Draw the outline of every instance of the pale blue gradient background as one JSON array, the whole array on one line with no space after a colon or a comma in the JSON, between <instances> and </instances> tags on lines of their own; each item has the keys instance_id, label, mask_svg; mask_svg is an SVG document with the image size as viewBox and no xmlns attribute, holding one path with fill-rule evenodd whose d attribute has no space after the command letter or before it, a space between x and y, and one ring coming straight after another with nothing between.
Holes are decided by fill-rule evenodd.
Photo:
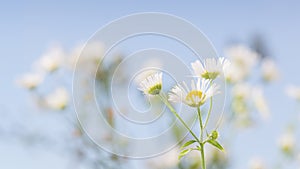
<instances>
[{"instance_id":1,"label":"pale blue gradient background","mask_svg":"<svg viewBox=\"0 0 300 169\"><path fill-rule=\"evenodd\" d=\"M238 1L232 1L222 2L218 1L204 2L177 2L169 0L161 2L156 0L151 2L129 1L92 2L66 1L13 1L1 2L0 9L1 54L0 71L0 89L1 93L0 102L2 106L2 113L18 110L17 114L22 113L17 107L28 107L27 92L15 86L15 78L19 75L30 70L31 63L36 59L53 43L58 42L68 48L86 40L103 25L122 16L138 12L164 12L182 17L193 23L207 35L220 54L227 43L233 40L248 43L252 35L256 33L263 34L267 42L271 55L275 58L281 70L281 80L277 83L270 86L266 91L272 111L272 118L267 122L260 124L261 130L250 129L238 136L234 143L243 155L235 157L236 169L245 168L251 156L260 156L270 162L275 161L276 149L276 140L281 133L285 123L295 117L295 103L286 97L283 91L286 84L293 83L300 85L299 68L300 60L299 48L300 40L300 1L261 1L257 0L244 2ZM13 142L8 142L0 138L0 168L10 169L18 168L43 169L52 168L65 168L68 162L68 157L61 157L50 151L42 148L28 148Z\"/></svg>"}]
</instances>

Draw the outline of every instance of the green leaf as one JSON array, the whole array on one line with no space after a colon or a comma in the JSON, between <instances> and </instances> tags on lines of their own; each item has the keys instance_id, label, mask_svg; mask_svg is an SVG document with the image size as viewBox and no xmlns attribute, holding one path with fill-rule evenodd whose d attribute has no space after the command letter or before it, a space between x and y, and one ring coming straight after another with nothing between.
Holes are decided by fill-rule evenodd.
<instances>
[{"instance_id":1,"label":"green leaf","mask_svg":"<svg viewBox=\"0 0 300 169\"><path fill-rule=\"evenodd\" d=\"M191 141L187 141L184 145L182 145L180 149L182 149L198 141L194 140L189 140Z\"/></svg>"},{"instance_id":2,"label":"green leaf","mask_svg":"<svg viewBox=\"0 0 300 169\"><path fill-rule=\"evenodd\" d=\"M178 157L178 161L179 160L184 156L188 154L192 149L186 149L182 151L181 151Z\"/></svg>"},{"instance_id":3,"label":"green leaf","mask_svg":"<svg viewBox=\"0 0 300 169\"><path fill-rule=\"evenodd\" d=\"M215 140L208 140L207 142L219 149L219 150L224 151L224 148L219 144L221 143L219 143Z\"/></svg>"}]
</instances>

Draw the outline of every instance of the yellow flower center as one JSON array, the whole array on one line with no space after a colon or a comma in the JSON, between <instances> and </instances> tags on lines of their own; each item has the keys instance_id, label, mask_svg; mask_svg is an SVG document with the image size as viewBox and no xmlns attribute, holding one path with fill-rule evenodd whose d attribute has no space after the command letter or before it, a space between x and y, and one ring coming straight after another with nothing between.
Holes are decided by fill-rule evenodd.
<instances>
[{"instance_id":1,"label":"yellow flower center","mask_svg":"<svg viewBox=\"0 0 300 169\"><path fill-rule=\"evenodd\" d=\"M206 79L210 79L214 80L219 74L218 72L209 72L205 71L204 74L203 72L201 76Z\"/></svg>"},{"instance_id":2,"label":"yellow flower center","mask_svg":"<svg viewBox=\"0 0 300 169\"><path fill-rule=\"evenodd\" d=\"M203 92L198 90L193 90L191 91L187 94L187 95L185 99L188 103L190 103L189 105L193 107L197 107L201 106L204 102L205 95L203 95Z\"/></svg>"},{"instance_id":3,"label":"yellow flower center","mask_svg":"<svg viewBox=\"0 0 300 169\"><path fill-rule=\"evenodd\" d=\"M161 84L158 84L152 87L148 90L148 93L152 95L156 95L160 93L162 86Z\"/></svg>"}]
</instances>

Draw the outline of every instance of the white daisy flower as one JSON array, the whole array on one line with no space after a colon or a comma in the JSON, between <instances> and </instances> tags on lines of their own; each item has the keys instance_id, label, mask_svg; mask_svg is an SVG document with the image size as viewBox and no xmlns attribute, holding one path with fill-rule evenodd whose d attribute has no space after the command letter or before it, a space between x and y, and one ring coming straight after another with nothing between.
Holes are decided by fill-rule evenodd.
<instances>
[{"instance_id":1,"label":"white daisy flower","mask_svg":"<svg viewBox=\"0 0 300 169\"><path fill-rule=\"evenodd\" d=\"M203 65L199 60L197 60L191 64L192 67L195 75L206 79L214 79L224 71L227 69L230 63L228 60L223 57L217 59L215 58L206 58Z\"/></svg>"},{"instance_id":2,"label":"white daisy flower","mask_svg":"<svg viewBox=\"0 0 300 169\"><path fill-rule=\"evenodd\" d=\"M67 105L69 100L69 96L67 91L66 89L61 87L62 88L58 88L52 93L47 96L46 96L45 100L48 107L55 110L63 110Z\"/></svg>"},{"instance_id":3,"label":"white daisy flower","mask_svg":"<svg viewBox=\"0 0 300 169\"><path fill-rule=\"evenodd\" d=\"M63 61L64 57L65 59L65 54L61 47L56 47L52 48L46 53L37 61L36 65L38 68L42 68L42 70L44 70L48 72L52 72L58 69L61 65Z\"/></svg>"},{"instance_id":4,"label":"white daisy flower","mask_svg":"<svg viewBox=\"0 0 300 169\"><path fill-rule=\"evenodd\" d=\"M253 67L257 64L259 57L259 56L256 52L245 46L241 45L236 45L238 46L233 46L225 50L225 55L230 59L231 65L228 69L229 70L225 70L225 76L228 81L231 82L235 83L236 82L241 81L248 77L248 76L251 72Z\"/></svg>"},{"instance_id":5,"label":"white daisy flower","mask_svg":"<svg viewBox=\"0 0 300 169\"><path fill-rule=\"evenodd\" d=\"M162 88L162 73L160 72L161 73L156 73L149 76L141 82L139 86L140 86L139 89L140 90L146 95L150 96L153 95L158 95L160 92Z\"/></svg>"},{"instance_id":6,"label":"white daisy flower","mask_svg":"<svg viewBox=\"0 0 300 169\"><path fill-rule=\"evenodd\" d=\"M36 73L30 73L23 75L19 80L18 78L17 83L21 86L27 89L32 90L34 89L42 83L44 79L44 76L42 74Z\"/></svg>"},{"instance_id":7,"label":"white daisy flower","mask_svg":"<svg viewBox=\"0 0 300 169\"><path fill-rule=\"evenodd\" d=\"M267 59L269 58L262 60L261 70L262 74L264 80L270 82L268 81L273 81L278 79L279 77L279 71L277 67L275 62L271 59Z\"/></svg>"},{"instance_id":8,"label":"white daisy flower","mask_svg":"<svg viewBox=\"0 0 300 169\"><path fill-rule=\"evenodd\" d=\"M210 82L212 81L205 79L200 79L199 77L196 84L194 80L191 81L191 88L188 87L185 82L182 82L183 86L179 84L174 87L169 94L169 101L177 103L182 102L187 105L193 107L198 107L204 104L207 99L217 94L218 92L218 87L214 82L211 86Z\"/></svg>"},{"instance_id":9,"label":"white daisy flower","mask_svg":"<svg viewBox=\"0 0 300 169\"><path fill-rule=\"evenodd\" d=\"M292 85L288 85L290 86L287 86L285 90L287 95L291 98L296 100L300 101L300 87L298 86Z\"/></svg>"},{"instance_id":10,"label":"white daisy flower","mask_svg":"<svg viewBox=\"0 0 300 169\"><path fill-rule=\"evenodd\" d=\"M154 67L158 69L162 69L163 68L163 64L162 60L161 60L157 58L149 58L151 59L144 60L143 63L141 63L142 66L140 67L147 68L152 68ZM147 70L142 72L138 74L134 80L134 82L138 85L139 85L141 81L145 79L149 76L156 73L158 71L153 69L149 69Z\"/></svg>"},{"instance_id":11,"label":"white daisy flower","mask_svg":"<svg viewBox=\"0 0 300 169\"><path fill-rule=\"evenodd\" d=\"M247 76L247 75L243 69L241 69L241 67L236 64L233 63L229 66L231 67L225 70L227 71L224 71L224 75L227 82L232 83L237 83L243 81Z\"/></svg>"},{"instance_id":12,"label":"white daisy flower","mask_svg":"<svg viewBox=\"0 0 300 169\"><path fill-rule=\"evenodd\" d=\"M289 132L287 133L286 133L280 137L278 141L279 147L284 153L292 153L292 152L294 149L296 145L296 141L294 136L293 133Z\"/></svg>"},{"instance_id":13,"label":"white daisy flower","mask_svg":"<svg viewBox=\"0 0 300 169\"><path fill-rule=\"evenodd\" d=\"M148 71L144 71L140 73L135 77L134 82L135 84L139 86L143 80L144 81L148 77L156 73L158 71L154 70L146 70Z\"/></svg>"},{"instance_id":14,"label":"white daisy flower","mask_svg":"<svg viewBox=\"0 0 300 169\"><path fill-rule=\"evenodd\" d=\"M252 68L258 61L259 57L259 53L258 55L257 53L246 46L241 45L237 45L226 49L225 51L225 55L229 57L231 62L232 62L241 66L241 68L247 69L248 70Z\"/></svg>"}]
</instances>

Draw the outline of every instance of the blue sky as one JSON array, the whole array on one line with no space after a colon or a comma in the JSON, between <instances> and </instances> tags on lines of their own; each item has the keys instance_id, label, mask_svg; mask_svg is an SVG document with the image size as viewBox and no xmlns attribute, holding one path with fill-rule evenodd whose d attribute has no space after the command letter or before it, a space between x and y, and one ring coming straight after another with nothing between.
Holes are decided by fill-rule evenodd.
<instances>
[{"instance_id":1,"label":"blue sky","mask_svg":"<svg viewBox=\"0 0 300 169\"><path fill-rule=\"evenodd\" d=\"M270 132L270 140L266 140L256 144L259 148L257 154L261 154L269 160L273 156L268 152L271 150L262 148L266 144L272 139L276 138L280 131L274 129L274 123L279 128L283 126L283 122L289 120L291 116L284 115L293 111L294 104L290 100L286 99L282 91L285 85L291 83L300 84L300 79L298 75L300 59L299 55L300 33L300 13L299 9L300 5L300 1L242 1L176 2L170 0L162 1L108 1L107 2L95 1L86 2L82 1L27 1L13 1L1 2L0 8L1 54L0 70L1 80L0 84L1 88L1 92L0 103L9 109L18 105L25 108L28 103L26 92L15 86L14 82L16 77L21 74L30 70L31 63L36 59L52 44L57 42L68 48L85 41L97 30L106 23L123 16L139 12L161 12L173 14L188 20L205 33L215 46L220 54L228 42L235 40L248 43L253 34L259 33L263 35L267 43L271 54L276 60L281 70L281 79L278 83L271 86L267 91L268 96L274 114L272 120L266 124L261 132L255 133L251 131L241 136L240 140L236 140L238 145L253 136L263 136L267 131ZM20 153L21 150L10 144L0 142L0 159L7 155L13 157L17 160L23 160L31 169L30 159L24 159L24 152ZM245 149L245 154L249 155L253 154L253 149ZM41 159L47 156L47 153L41 153ZM239 158L241 164L247 159L246 158ZM57 157L50 155L50 159L55 161ZM9 151L12 153L2 153ZM8 168L12 164L7 164Z\"/></svg>"}]
</instances>

